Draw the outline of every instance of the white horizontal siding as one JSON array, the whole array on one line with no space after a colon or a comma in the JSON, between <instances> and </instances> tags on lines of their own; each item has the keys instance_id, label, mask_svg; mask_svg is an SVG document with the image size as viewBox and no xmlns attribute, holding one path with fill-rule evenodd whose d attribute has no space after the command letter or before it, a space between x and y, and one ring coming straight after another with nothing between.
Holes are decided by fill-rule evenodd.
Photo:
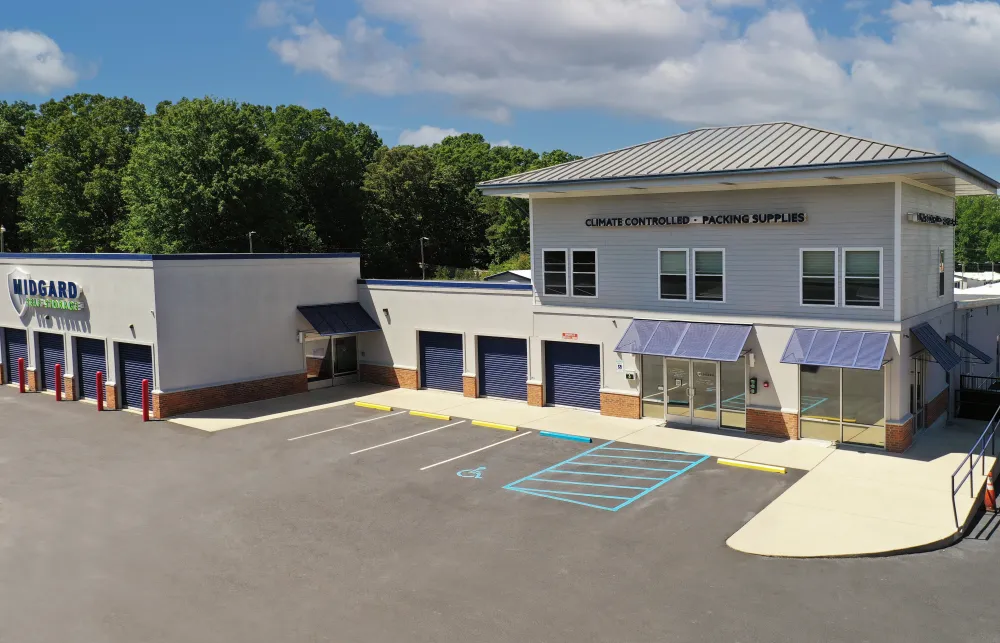
<instances>
[{"instance_id":1,"label":"white horizontal siding","mask_svg":"<svg viewBox=\"0 0 1000 643\"><path fill-rule=\"evenodd\" d=\"M533 199L533 248L534 284L542 291L542 249L565 248L597 248L599 265L599 298L537 296L542 305L644 310L668 313L743 314L889 321L893 320L893 234L894 186L890 184L580 198ZM799 249L803 247L883 247L883 307L879 309L851 307L804 307L799 305ZM726 252L726 303L660 301L658 294L657 248L724 248ZM806 212L809 220L803 224L706 226L696 225L653 228L586 228L584 221L593 216L690 216L756 213Z\"/></svg>"},{"instance_id":2,"label":"white horizontal siding","mask_svg":"<svg viewBox=\"0 0 1000 643\"><path fill-rule=\"evenodd\" d=\"M902 184L902 215L901 234L902 262L901 306L903 320L953 302L954 227L909 222L907 213L919 212L954 218L955 214L953 198L906 184ZM938 248L945 248L945 296L938 297Z\"/></svg>"}]
</instances>

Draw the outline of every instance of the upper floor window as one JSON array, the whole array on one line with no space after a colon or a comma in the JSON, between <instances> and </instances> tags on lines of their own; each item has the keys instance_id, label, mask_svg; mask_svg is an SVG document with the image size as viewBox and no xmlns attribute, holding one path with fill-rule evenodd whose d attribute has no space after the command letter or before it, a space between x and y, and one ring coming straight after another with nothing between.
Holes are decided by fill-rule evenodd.
<instances>
[{"instance_id":1,"label":"upper floor window","mask_svg":"<svg viewBox=\"0 0 1000 643\"><path fill-rule=\"evenodd\" d=\"M836 292L837 268L837 251L833 249L822 249L808 250L802 249L800 257L801 278L800 297L801 305L836 306L837 302Z\"/></svg>"},{"instance_id":2,"label":"upper floor window","mask_svg":"<svg viewBox=\"0 0 1000 643\"><path fill-rule=\"evenodd\" d=\"M664 250L660 249L659 254L659 279L660 299L679 300L688 300L688 295L688 250Z\"/></svg>"},{"instance_id":3,"label":"upper floor window","mask_svg":"<svg viewBox=\"0 0 1000 643\"><path fill-rule=\"evenodd\" d=\"M945 257L946 259L945 249L941 248L938 252L938 296L944 296L945 294L946 275L945 264Z\"/></svg>"},{"instance_id":4,"label":"upper floor window","mask_svg":"<svg viewBox=\"0 0 1000 643\"><path fill-rule=\"evenodd\" d=\"M696 250L694 252L694 300L699 301L716 301L721 302L725 300L724 268L725 264L724 250Z\"/></svg>"},{"instance_id":5,"label":"upper floor window","mask_svg":"<svg viewBox=\"0 0 1000 643\"><path fill-rule=\"evenodd\" d=\"M874 249L844 249L844 276L843 289L845 306L881 307L881 278L882 250Z\"/></svg>"},{"instance_id":6,"label":"upper floor window","mask_svg":"<svg viewBox=\"0 0 1000 643\"><path fill-rule=\"evenodd\" d=\"M568 294L567 285L567 252L564 250L543 250L543 294L564 296Z\"/></svg>"},{"instance_id":7,"label":"upper floor window","mask_svg":"<svg viewBox=\"0 0 1000 643\"><path fill-rule=\"evenodd\" d=\"M597 250L577 250L573 249L572 254L572 295L576 297L597 297Z\"/></svg>"}]
</instances>

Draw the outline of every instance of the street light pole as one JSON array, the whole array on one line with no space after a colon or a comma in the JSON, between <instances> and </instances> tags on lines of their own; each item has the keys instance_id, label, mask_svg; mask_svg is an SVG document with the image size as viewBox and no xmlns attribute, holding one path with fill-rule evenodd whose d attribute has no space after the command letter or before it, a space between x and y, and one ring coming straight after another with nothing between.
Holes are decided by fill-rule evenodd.
<instances>
[{"instance_id":1,"label":"street light pole","mask_svg":"<svg viewBox=\"0 0 1000 643\"><path fill-rule=\"evenodd\" d=\"M422 270L422 279L426 281L426 265L424 255L424 241L429 241L430 239L426 237L422 236L420 239L420 255L421 259L420 262L420 266Z\"/></svg>"},{"instance_id":2,"label":"street light pole","mask_svg":"<svg viewBox=\"0 0 1000 643\"><path fill-rule=\"evenodd\" d=\"M3 236L6 231L6 228L2 225L0 225L0 253L4 253L4 243Z\"/></svg>"},{"instance_id":3,"label":"street light pole","mask_svg":"<svg viewBox=\"0 0 1000 643\"><path fill-rule=\"evenodd\" d=\"M249 245L249 250L252 255L253 253L253 235L257 233L255 231L251 231L248 233Z\"/></svg>"}]
</instances>

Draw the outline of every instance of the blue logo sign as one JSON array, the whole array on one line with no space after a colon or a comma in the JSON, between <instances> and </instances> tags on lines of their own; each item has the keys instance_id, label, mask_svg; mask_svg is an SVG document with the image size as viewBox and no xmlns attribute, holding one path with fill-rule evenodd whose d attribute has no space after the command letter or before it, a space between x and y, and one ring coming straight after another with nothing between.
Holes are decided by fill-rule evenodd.
<instances>
[{"instance_id":1,"label":"blue logo sign","mask_svg":"<svg viewBox=\"0 0 1000 643\"><path fill-rule=\"evenodd\" d=\"M80 289L76 283L71 281L33 280L29 274L19 269L15 269L8 274L8 288L12 305L19 316L23 316L29 308L46 308L73 311L80 311L84 309L84 303L79 301Z\"/></svg>"}]
</instances>

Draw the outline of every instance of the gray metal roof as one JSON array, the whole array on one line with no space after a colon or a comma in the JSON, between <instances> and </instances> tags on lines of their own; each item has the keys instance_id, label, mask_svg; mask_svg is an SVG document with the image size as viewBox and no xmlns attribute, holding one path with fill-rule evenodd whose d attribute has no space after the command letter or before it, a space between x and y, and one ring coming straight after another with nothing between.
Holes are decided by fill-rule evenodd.
<instances>
[{"instance_id":1,"label":"gray metal roof","mask_svg":"<svg viewBox=\"0 0 1000 643\"><path fill-rule=\"evenodd\" d=\"M820 166L891 161L946 156L938 153L883 143L787 122L765 124L703 128L591 157L480 183L482 187L509 186L594 180L607 180L716 172L720 173L781 168L807 168Z\"/></svg>"}]
</instances>

